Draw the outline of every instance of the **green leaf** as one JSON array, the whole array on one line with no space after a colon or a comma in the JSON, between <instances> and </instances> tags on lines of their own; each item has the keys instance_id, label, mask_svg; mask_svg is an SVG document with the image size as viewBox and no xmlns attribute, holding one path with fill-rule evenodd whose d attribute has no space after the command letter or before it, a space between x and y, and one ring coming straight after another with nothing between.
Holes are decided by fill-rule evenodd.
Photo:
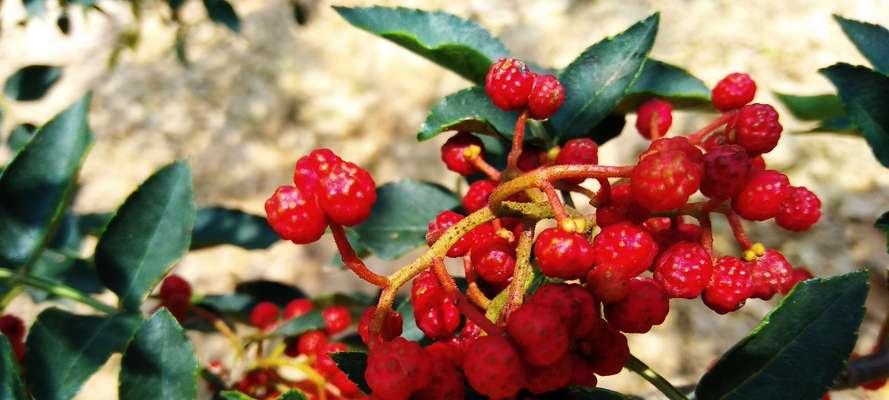
<instances>
[{"instance_id":1,"label":"green leaf","mask_svg":"<svg viewBox=\"0 0 889 400\"><path fill-rule=\"evenodd\" d=\"M296 336L311 330L317 330L325 327L325 321L319 310L314 310L302 316L290 320L284 323L274 330L271 334L277 336Z\"/></svg>"},{"instance_id":2,"label":"green leaf","mask_svg":"<svg viewBox=\"0 0 889 400\"><path fill-rule=\"evenodd\" d=\"M853 348L864 311L864 303L868 288L868 276L865 270L827 279L812 279L799 284L760 324L752 333L729 350L701 380L696 390L696 398L700 400L729 399L797 399L804 400L820 398L840 371Z\"/></svg>"},{"instance_id":3,"label":"green leaf","mask_svg":"<svg viewBox=\"0 0 889 400\"><path fill-rule=\"evenodd\" d=\"M887 238L887 242L889 242L889 211L882 214L875 222L875 228L881 230L885 234Z\"/></svg>"},{"instance_id":4,"label":"green leaf","mask_svg":"<svg viewBox=\"0 0 889 400\"><path fill-rule=\"evenodd\" d=\"M618 136L622 131L626 124L626 115L613 113L608 115L589 131L589 133L584 137L588 137L594 140L597 144L601 145Z\"/></svg>"},{"instance_id":5,"label":"green leaf","mask_svg":"<svg viewBox=\"0 0 889 400\"><path fill-rule=\"evenodd\" d=\"M257 302L251 296L247 295L234 293L235 294L213 295L208 295L203 297L196 305L209 308L219 313L240 316L247 316L250 312Z\"/></svg>"},{"instance_id":6,"label":"green leaf","mask_svg":"<svg viewBox=\"0 0 889 400\"><path fill-rule=\"evenodd\" d=\"M395 259L415 248L425 244L425 235L428 222L442 211L454 208L460 203L455 194L443 187L429 183L410 180L386 183L377 189L377 200L367 221L355 228L362 243L383 259Z\"/></svg>"},{"instance_id":7,"label":"green leaf","mask_svg":"<svg viewBox=\"0 0 889 400\"><path fill-rule=\"evenodd\" d=\"M834 15L835 19L839 24L848 38L850 39L859 51L878 71L884 74L889 74L889 30L882 26L874 24L848 19L838 15Z\"/></svg>"},{"instance_id":8,"label":"green leaf","mask_svg":"<svg viewBox=\"0 0 889 400\"><path fill-rule=\"evenodd\" d=\"M333 7L337 12L351 24L359 28L387 39L462 76L477 84L483 84L488 68L493 61L508 56L509 52L501 42L476 23L447 13L400 8L375 7L361 8Z\"/></svg>"},{"instance_id":9,"label":"green leaf","mask_svg":"<svg viewBox=\"0 0 889 400\"><path fill-rule=\"evenodd\" d=\"M198 249L226 244L234 245L246 249L262 249L267 248L281 238L269 227L266 218L235 209L230 209L218 206L200 208L197 212L191 242L191 249Z\"/></svg>"},{"instance_id":10,"label":"green leaf","mask_svg":"<svg viewBox=\"0 0 889 400\"><path fill-rule=\"evenodd\" d=\"M85 293L97 294L103 292L104 288L93 265L87 260L79 258L70 257L51 249L47 249L41 253L40 257L34 264L31 270L30 275L66 285ZM52 297L47 292L37 289L28 292L35 301L44 301Z\"/></svg>"},{"instance_id":11,"label":"green leaf","mask_svg":"<svg viewBox=\"0 0 889 400\"><path fill-rule=\"evenodd\" d=\"M236 12L230 3L225 0L203 0L203 4L207 12L209 18L215 22L223 25L235 33L239 33L241 22Z\"/></svg>"},{"instance_id":12,"label":"green leaf","mask_svg":"<svg viewBox=\"0 0 889 400\"><path fill-rule=\"evenodd\" d=\"M837 88L839 95L852 121L863 134L877 159L885 166L889 167L889 111L889 76L882 75L867 68L840 63L820 70Z\"/></svg>"},{"instance_id":13,"label":"green leaf","mask_svg":"<svg viewBox=\"0 0 889 400\"><path fill-rule=\"evenodd\" d=\"M33 125L25 123L27 124L21 124L12 129L7 141L9 148L15 153L16 153L23 149L31 140L36 132L37 128Z\"/></svg>"},{"instance_id":14,"label":"green leaf","mask_svg":"<svg viewBox=\"0 0 889 400\"><path fill-rule=\"evenodd\" d=\"M776 97L785 105L794 117L800 120L822 120L845 115L846 113L842 103L837 95L833 94L827 94L804 96L800 96L775 92Z\"/></svg>"},{"instance_id":15,"label":"green leaf","mask_svg":"<svg viewBox=\"0 0 889 400\"><path fill-rule=\"evenodd\" d=\"M845 116L836 117L821 121L819 125L809 131L810 133L827 132L846 134L852 136L862 137L862 134L856 128L849 117L844 115Z\"/></svg>"},{"instance_id":16,"label":"green leaf","mask_svg":"<svg viewBox=\"0 0 889 400\"><path fill-rule=\"evenodd\" d=\"M335 361L339 369L346 373L350 380L360 387L360 389L366 393L370 393L370 390L364 377L364 374L367 367L367 354L363 352L339 352L330 354L331 358Z\"/></svg>"},{"instance_id":17,"label":"green leaf","mask_svg":"<svg viewBox=\"0 0 889 400\"><path fill-rule=\"evenodd\" d=\"M50 308L41 313L31 328L27 340L25 361L26 379L36 400L67 400L76 395L83 383L105 363L112 353L122 351L141 323L141 318L137 315L89 316L72 314L56 308Z\"/></svg>"},{"instance_id":18,"label":"green leaf","mask_svg":"<svg viewBox=\"0 0 889 400\"><path fill-rule=\"evenodd\" d=\"M265 280L253 280L251 281L241 282L236 285L235 292L239 294L247 295L253 298L255 302L268 301L274 303L280 307L285 307L291 300L299 298L307 298L307 296L302 290L297 287L278 282Z\"/></svg>"},{"instance_id":19,"label":"green leaf","mask_svg":"<svg viewBox=\"0 0 889 400\"><path fill-rule=\"evenodd\" d=\"M49 90L61 77L62 73L62 69L58 67L45 65L30 65L20 69L8 77L4 85L4 95L18 101L31 101L38 100L44 96Z\"/></svg>"},{"instance_id":20,"label":"green leaf","mask_svg":"<svg viewBox=\"0 0 889 400\"><path fill-rule=\"evenodd\" d=\"M307 400L307 398L303 392L296 390L292 390L285 393L278 397L278 400Z\"/></svg>"},{"instance_id":21,"label":"green leaf","mask_svg":"<svg viewBox=\"0 0 889 400\"><path fill-rule=\"evenodd\" d=\"M87 95L43 126L25 148L18 153L0 177L0 265L9 268L18 268L35 259L62 217L64 209L74 190L77 173L93 140L87 124L87 114L90 96Z\"/></svg>"},{"instance_id":22,"label":"green leaf","mask_svg":"<svg viewBox=\"0 0 889 400\"><path fill-rule=\"evenodd\" d=\"M194 399L197 395L197 379L199 368L192 344L174 318L166 309L161 309L146 321L136 333L123 355L121 362L119 393L121 399L149 400L162 399Z\"/></svg>"},{"instance_id":23,"label":"green leaf","mask_svg":"<svg viewBox=\"0 0 889 400\"><path fill-rule=\"evenodd\" d=\"M247 395L239 391L229 390L227 391L223 391L218 394L224 400L255 400L254 398Z\"/></svg>"},{"instance_id":24,"label":"green leaf","mask_svg":"<svg viewBox=\"0 0 889 400\"><path fill-rule=\"evenodd\" d=\"M584 136L613 110L638 75L654 42L659 22L659 15L655 14L635 24L619 35L603 40L588 48L559 74L559 78L566 91L564 104L560 109L549 121L558 136L562 138L574 138Z\"/></svg>"},{"instance_id":25,"label":"green leaf","mask_svg":"<svg viewBox=\"0 0 889 400\"><path fill-rule=\"evenodd\" d=\"M652 97L657 97L667 100L676 108L683 108L704 107L710 105L710 90L703 81L681 68L664 62L649 58L645 62L637 78L627 90L627 94L620 103L619 110L629 112L634 111L639 104Z\"/></svg>"},{"instance_id":26,"label":"green leaf","mask_svg":"<svg viewBox=\"0 0 889 400\"><path fill-rule=\"evenodd\" d=\"M18 362L14 354L10 343L5 335L0 334L0 400L25 400L29 399L25 386L22 381Z\"/></svg>"},{"instance_id":27,"label":"green leaf","mask_svg":"<svg viewBox=\"0 0 889 400\"><path fill-rule=\"evenodd\" d=\"M129 310L138 310L142 301L167 272L171 265L184 255L188 249L195 212L192 196L192 181L190 169L183 160L164 167L151 176L134 192L130 195L106 228L96 247L95 262L100 277L107 287L118 295L122 306Z\"/></svg>"},{"instance_id":28,"label":"green leaf","mask_svg":"<svg viewBox=\"0 0 889 400\"><path fill-rule=\"evenodd\" d=\"M419 341L426 336L418 326L415 318L412 303L410 297L406 297L403 302L396 307L396 311L401 314L403 322L402 332L401 337L413 341Z\"/></svg>"},{"instance_id":29,"label":"green leaf","mask_svg":"<svg viewBox=\"0 0 889 400\"><path fill-rule=\"evenodd\" d=\"M442 132L457 130L511 138L518 118L518 112L505 112L494 106L485 92L484 88L478 87L471 87L457 92L445 97L431 109L417 135L417 140L422 141L433 138Z\"/></svg>"},{"instance_id":30,"label":"green leaf","mask_svg":"<svg viewBox=\"0 0 889 400\"><path fill-rule=\"evenodd\" d=\"M553 393L549 393L541 397L541 400L626 400L629 398L622 394L608 390L599 388L570 387Z\"/></svg>"}]
</instances>

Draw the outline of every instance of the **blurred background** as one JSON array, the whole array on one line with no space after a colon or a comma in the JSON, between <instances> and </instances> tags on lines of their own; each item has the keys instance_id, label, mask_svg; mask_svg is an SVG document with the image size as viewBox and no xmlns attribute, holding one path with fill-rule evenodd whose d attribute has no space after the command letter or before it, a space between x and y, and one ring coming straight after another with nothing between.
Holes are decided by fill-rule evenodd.
<instances>
[{"instance_id":1,"label":"blurred background","mask_svg":"<svg viewBox=\"0 0 889 400\"><path fill-rule=\"evenodd\" d=\"M42 16L28 18L23 4L15 0L0 2L0 78L4 80L24 65L41 64L65 67L60 79L40 101L3 101L3 137L20 122L40 125L90 89L94 91L90 121L97 140L80 175L82 186L74 208L79 212L110 212L157 167L185 157L193 167L198 205L223 204L263 215L262 203L276 186L290 180L294 160L316 147L329 147L350 160L370 169L378 183L405 178L426 179L453 187L457 179L439 163L438 150L447 135L419 144L413 138L430 106L442 96L470 85L467 81L391 43L350 26L331 9L330 5L385 5L444 10L477 21L498 36L516 56L550 67L563 67L588 45L618 32L655 11L663 13L652 57L686 68L711 86L730 71L749 72L760 86L756 101L770 103L782 110L771 91L805 94L833 92L833 87L816 70L838 61L865 63L831 17L831 13L889 26L889 1L715 1L711 0L617 1L483 1L479 0L409 1L232 0L232 4L241 19L240 34L208 21L200 1L185 1L179 17L184 30L179 32L164 1L143 1L137 18L127 2L98 1L104 11L76 8L67 12L68 34L56 25L62 11L51 1ZM872 289L857 351L866 352L872 346L889 301L885 278L887 264L886 237L872 227L874 219L889 208L889 172L878 164L862 139L839 135L785 135L776 150L766 156L769 165L787 172L794 184L811 187L824 201L824 217L810 232L793 235L771 224L749 225L753 237L786 253L793 264L807 266L818 276L828 276L866 267L872 271ZM334 250L327 239L306 247L282 242L265 251L248 251L226 246L190 253L175 269L203 293L229 292L239 280L266 278L297 284L312 295L368 289L348 273L329 264ZM629 335L633 352L678 385L693 383L719 355L756 325L775 303L751 300L740 312L720 318L697 301L674 301L666 323L646 335ZM626 164L647 144L634 130L631 115L623 134L600 149L601 164ZM116 399L117 355L85 387L78 399ZM603 387L656 397L642 380L626 372L599 381ZM202 362L226 356L224 340L192 333ZM681 113L675 116L672 133L691 132L714 116L703 113ZM878 392L847 391L834 394L833 399L889 399L889 390ZM41 309L21 295L9 309L32 320ZM725 253L737 252L720 220L716 248ZM785 133L811 128L782 112ZM387 272L401 264L371 258L368 262L376 271ZM190 60L187 66L176 59L177 33ZM11 158L6 148L0 151L0 163ZM123 46L139 38L133 49Z\"/></svg>"}]
</instances>

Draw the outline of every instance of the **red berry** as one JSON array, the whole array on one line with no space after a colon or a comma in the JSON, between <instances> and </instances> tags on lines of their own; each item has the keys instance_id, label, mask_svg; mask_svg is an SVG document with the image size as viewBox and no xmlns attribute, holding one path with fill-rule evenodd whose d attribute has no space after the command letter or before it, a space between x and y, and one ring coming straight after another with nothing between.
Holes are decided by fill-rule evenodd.
<instances>
[{"instance_id":1,"label":"red berry","mask_svg":"<svg viewBox=\"0 0 889 400\"><path fill-rule=\"evenodd\" d=\"M712 90L712 102L715 108L721 111L725 111L741 107L753 100L756 92L756 85L749 75L742 73L731 73L717 83Z\"/></svg>"},{"instance_id":2,"label":"red berry","mask_svg":"<svg viewBox=\"0 0 889 400\"><path fill-rule=\"evenodd\" d=\"M284 319L287 320L300 317L308 313L313 309L313 305L310 299L294 299L288 303L285 307L283 314Z\"/></svg>"},{"instance_id":3,"label":"red berry","mask_svg":"<svg viewBox=\"0 0 889 400\"><path fill-rule=\"evenodd\" d=\"M671 298L686 298L691 299L699 296L710 281L713 269L709 253L700 244L688 242L680 242L673 245L660 254L656 262L654 277L664 288Z\"/></svg>"},{"instance_id":4,"label":"red berry","mask_svg":"<svg viewBox=\"0 0 889 400\"><path fill-rule=\"evenodd\" d=\"M487 73L485 89L493 104L504 111L521 110L527 105L534 81L535 75L524 62L513 58L502 58L491 65Z\"/></svg>"},{"instance_id":5,"label":"red berry","mask_svg":"<svg viewBox=\"0 0 889 400\"><path fill-rule=\"evenodd\" d=\"M313 193L305 192L293 186L286 185L278 187L274 194L266 201L265 206L268 222L278 235L297 244L307 244L318 240L323 234L328 225L323 212L317 201L316 197Z\"/></svg>"},{"instance_id":6,"label":"red berry","mask_svg":"<svg viewBox=\"0 0 889 400\"><path fill-rule=\"evenodd\" d=\"M735 196L743 189L752 168L751 162L744 148L737 145L722 145L709 150L704 157L704 174L701 183L701 193L708 197L721 199Z\"/></svg>"},{"instance_id":7,"label":"red berry","mask_svg":"<svg viewBox=\"0 0 889 400\"><path fill-rule=\"evenodd\" d=\"M567 327L572 336L585 336L597 328L596 324L600 319L599 306L595 298L579 285L569 284L553 284L544 284L526 300L527 304L535 304L547 307L558 315Z\"/></svg>"},{"instance_id":8,"label":"red berry","mask_svg":"<svg viewBox=\"0 0 889 400\"><path fill-rule=\"evenodd\" d=\"M587 289L605 304L621 301L629 295L629 281L634 275L630 275L628 270L624 267L616 264L598 264L590 270L586 278Z\"/></svg>"},{"instance_id":9,"label":"red berry","mask_svg":"<svg viewBox=\"0 0 889 400\"><path fill-rule=\"evenodd\" d=\"M461 131L447 140L441 147L441 158L448 169L459 174L464 176L469 175L477 171L477 169L470 160L466 158L464 151L471 146L478 146L483 154L484 146L481 140L477 137L467 132Z\"/></svg>"},{"instance_id":10,"label":"red berry","mask_svg":"<svg viewBox=\"0 0 889 400\"><path fill-rule=\"evenodd\" d=\"M357 225L367 219L377 198L375 182L369 173L362 168L350 162L341 162L333 165L330 172L320 180L322 189L318 197L319 202L325 213L332 222L347 226Z\"/></svg>"},{"instance_id":11,"label":"red berry","mask_svg":"<svg viewBox=\"0 0 889 400\"><path fill-rule=\"evenodd\" d=\"M518 168L523 172L527 172L533 170L537 168L541 165L541 160L542 150L535 147L528 146L524 146L522 152L519 157L517 164Z\"/></svg>"},{"instance_id":12,"label":"red berry","mask_svg":"<svg viewBox=\"0 0 889 400\"><path fill-rule=\"evenodd\" d=\"M595 387L597 384L597 379L595 375L595 371L592 364L576 354L572 353L570 356L572 360L572 377L571 384L576 386L585 387Z\"/></svg>"},{"instance_id":13,"label":"red berry","mask_svg":"<svg viewBox=\"0 0 889 400\"><path fill-rule=\"evenodd\" d=\"M460 313L452 297L445 294L435 275L429 269L417 276L413 281L411 293L411 298L414 316L418 326L426 336L433 339L446 338L450 337L460 324Z\"/></svg>"},{"instance_id":14,"label":"red berry","mask_svg":"<svg viewBox=\"0 0 889 400\"><path fill-rule=\"evenodd\" d=\"M527 374L526 387L531 393L540 394L557 390L565 387L569 385L573 379L574 361L571 354L566 353L560 359L553 363L544 367L531 367L527 368Z\"/></svg>"},{"instance_id":15,"label":"red berry","mask_svg":"<svg viewBox=\"0 0 889 400\"><path fill-rule=\"evenodd\" d=\"M476 271L482 279L490 283L497 284L507 283L512 276L515 267L516 259L515 251L506 241L501 239L486 242L472 248L470 253L472 264Z\"/></svg>"},{"instance_id":16,"label":"red berry","mask_svg":"<svg viewBox=\"0 0 889 400\"><path fill-rule=\"evenodd\" d=\"M621 301L606 305L604 310L605 316L611 326L623 332L632 333L646 333L655 325L663 323L669 311L669 297L660 284L650 278L637 277L629 280L629 295Z\"/></svg>"},{"instance_id":17,"label":"red berry","mask_svg":"<svg viewBox=\"0 0 889 400\"><path fill-rule=\"evenodd\" d=\"M766 169L766 164L764 159L761 155L757 155L750 158L751 162L753 172L754 171L761 171Z\"/></svg>"},{"instance_id":18,"label":"red berry","mask_svg":"<svg viewBox=\"0 0 889 400\"><path fill-rule=\"evenodd\" d=\"M432 356L432 371L429 384L412 395L410 400L462 400L465 396L465 386L463 377L458 368L450 364L448 360ZM432 354L428 351L431 346L426 348L428 353Z\"/></svg>"},{"instance_id":19,"label":"red berry","mask_svg":"<svg viewBox=\"0 0 889 400\"><path fill-rule=\"evenodd\" d=\"M0 316L0 332L8 338L11 343L22 341L25 336L26 328L22 319L14 315L7 314L7 315Z\"/></svg>"},{"instance_id":20,"label":"red berry","mask_svg":"<svg viewBox=\"0 0 889 400\"><path fill-rule=\"evenodd\" d=\"M531 365L540 367L552 364L564 356L569 348L569 328L557 311L550 307L535 303L525 303L510 315L507 324L507 331L518 346L525 362Z\"/></svg>"},{"instance_id":21,"label":"red berry","mask_svg":"<svg viewBox=\"0 0 889 400\"><path fill-rule=\"evenodd\" d=\"M644 272L652 263L658 251L655 241L646 230L636 225L626 222L606 226L593 240L593 254L596 265L615 265L623 267L627 272L623 275L630 278Z\"/></svg>"},{"instance_id":22,"label":"red berry","mask_svg":"<svg viewBox=\"0 0 889 400\"><path fill-rule=\"evenodd\" d=\"M534 253L538 261L539 266L544 275L551 277L569 280L578 279L586 276L587 271L593 266L593 249L586 237L577 233L569 232L556 228L549 228L540 233L534 244Z\"/></svg>"},{"instance_id":23,"label":"red berry","mask_svg":"<svg viewBox=\"0 0 889 400\"><path fill-rule=\"evenodd\" d=\"M786 190L786 195L780 205L775 218L778 225L785 229L793 231L803 231L807 230L819 220L821 215L821 201L815 194L804 187L791 187Z\"/></svg>"},{"instance_id":24,"label":"red berry","mask_svg":"<svg viewBox=\"0 0 889 400\"><path fill-rule=\"evenodd\" d=\"M471 230L454 244L449 251L448 255L453 254L457 256L464 256L473 247L489 241L502 239L496 232L493 223L490 222L482 224Z\"/></svg>"},{"instance_id":25,"label":"red berry","mask_svg":"<svg viewBox=\"0 0 889 400\"><path fill-rule=\"evenodd\" d=\"M335 305L322 310L322 316L325 321L326 330L328 334L333 335L341 332L347 329L351 323L352 319L348 309L345 306Z\"/></svg>"},{"instance_id":26,"label":"red berry","mask_svg":"<svg viewBox=\"0 0 889 400\"><path fill-rule=\"evenodd\" d=\"M789 191L787 190L790 186L789 181L785 175L772 170L753 172L740 193L732 199L732 208L743 218L750 220L763 221L776 216L783 201Z\"/></svg>"},{"instance_id":27,"label":"red berry","mask_svg":"<svg viewBox=\"0 0 889 400\"><path fill-rule=\"evenodd\" d=\"M632 198L631 185L627 183L618 184L612 185L610 189L610 195L607 202L596 209L596 224L603 228L610 225L625 221L636 223L641 223L650 216L650 212L634 202Z\"/></svg>"},{"instance_id":28,"label":"red berry","mask_svg":"<svg viewBox=\"0 0 889 400\"><path fill-rule=\"evenodd\" d=\"M374 396L382 400L406 400L416 391L425 387L429 384L432 373L432 363L427 353L416 343L398 337L389 342L384 342L372 348L368 354L365 375L366 382L371 389Z\"/></svg>"},{"instance_id":29,"label":"red berry","mask_svg":"<svg viewBox=\"0 0 889 400\"><path fill-rule=\"evenodd\" d=\"M307 155L299 159L296 164L293 180L294 184L303 192L317 194L322 190L320 181L332 171L334 165L342 163L342 159L330 150L325 148L314 150Z\"/></svg>"},{"instance_id":30,"label":"red berry","mask_svg":"<svg viewBox=\"0 0 889 400\"><path fill-rule=\"evenodd\" d=\"M528 100L528 108L530 117L539 120L546 119L553 115L560 108L564 101L565 97L565 92L564 88L556 77L552 75L535 75Z\"/></svg>"},{"instance_id":31,"label":"red berry","mask_svg":"<svg viewBox=\"0 0 889 400\"><path fill-rule=\"evenodd\" d=\"M464 216L453 211L447 210L440 213L428 224L426 238L427 245L431 247L448 229L463 219ZM467 253L471 245L467 240L465 234L448 250L447 257L461 257Z\"/></svg>"},{"instance_id":32,"label":"red berry","mask_svg":"<svg viewBox=\"0 0 889 400\"><path fill-rule=\"evenodd\" d=\"M600 328L590 336L581 340L579 344L579 348L581 352L592 365L594 370L597 375L604 376L614 375L620 372L625 364L629 357L629 349L626 336L609 324L603 323Z\"/></svg>"},{"instance_id":33,"label":"red berry","mask_svg":"<svg viewBox=\"0 0 889 400\"><path fill-rule=\"evenodd\" d=\"M792 288L795 283L793 280L793 267L779 251L771 249L767 249L763 255L756 258L752 263L752 270L753 292L752 297L756 297L764 300L768 300L776 293L786 293Z\"/></svg>"},{"instance_id":34,"label":"red berry","mask_svg":"<svg viewBox=\"0 0 889 400\"><path fill-rule=\"evenodd\" d=\"M638 159L641 160L649 156L662 152L677 150L682 152L688 159L694 163L699 164L703 164L703 154L701 150L693 144L684 136L674 136L676 137L660 138L651 142L648 149L639 155Z\"/></svg>"},{"instance_id":35,"label":"red berry","mask_svg":"<svg viewBox=\"0 0 889 400\"><path fill-rule=\"evenodd\" d=\"M188 281L176 274L170 274L162 282L159 292L159 296L163 305L164 304L189 303L192 293L192 289Z\"/></svg>"},{"instance_id":36,"label":"red berry","mask_svg":"<svg viewBox=\"0 0 889 400\"><path fill-rule=\"evenodd\" d=\"M814 276L807 268L803 267L798 267L793 269L791 276L791 282L790 286L795 287L798 283L814 278Z\"/></svg>"},{"instance_id":37,"label":"red berry","mask_svg":"<svg viewBox=\"0 0 889 400\"><path fill-rule=\"evenodd\" d=\"M456 368L461 368L463 361L462 341L456 338L453 338L446 341L436 341L424 348L434 361L444 361L446 365Z\"/></svg>"},{"instance_id":38,"label":"red berry","mask_svg":"<svg viewBox=\"0 0 889 400\"><path fill-rule=\"evenodd\" d=\"M736 257L725 256L718 259L714 262L712 278L701 296L707 306L719 314L723 314L737 310L743 306L745 302L753 293L753 273L751 265Z\"/></svg>"},{"instance_id":39,"label":"red berry","mask_svg":"<svg viewBox=\"0 0 889 400\"><path fill-rule=\"evenodd\" d=\"M277 322L280 315L280 311L277 305L271 302L265 301L267 302L261 302L255 305L251 311L250 320L252 325L262 330L266 330L271 327Z\"/></svg>"},{"instance_id":40,"label":"red berry","mask_svg":"<svg viewBox=\"0 0 889 400\"><path fill-rule=\"evenodd\" d=\"M631 188L634 200L640 205L653 212L669 211L683 206L691 195L698 190L703 176L703 168L701 164L693 161L686 153L680 150L667 150L648 155L641 159L633 170L631 177Z\"/></svg>"},{"instance_id":41,"label":"red berry","mask_svg":"<svg viewBox=\"0 0 889 400\"><path fill-rule=\"evenodd\" d=\"M401 314L395 311L390 310L384 318L380 334L382 340L387 341L391 340L401 335L403 324L403 318ZM362 315L358 324L357 330L364 344L370 344L370 324L376 310L376 306L371 306L366 309Z\"/></svg>"},{"instance_id":42,"label":"red berry","mask_svg":"<svg viewBox=\"0 0 889 400\"><path fill-rule=\"evenodd\" d=\"M657 98L653 98L639 105L636 111L637 115L636 123L636 127L639 133L644 137L651 140L657 139L663 137L669 129L672 123L672 105L668 102Z\"/></svg>"},{"instance_id":43,"label":"red berry","mask_svg":"<svg viewBox=\"0 0 889 400\"><path fill-rule=\"evenodd\" d=\"M320 330L313 330L304 333L300 336L297 342L297 346L298 354L313 355L325 349L328 342L328 338L327 334Z\"/></svg>"},{"instance_id":44,"label":"red berry","mask_svg":"<svg viewBox=\"0 0 889 400\"><path fill-rule=\"evenodd\" d=\"M596 165L598 162L598 145L592 140L588 138L580 138L567 141L560 150L554 162L559 165ZM583 182L584 178L570 178L563 181L574 184L579 184Z\"/></svg>"},{"instance_id":45,"label":"red berry","mask_svg":"<svg viewBox=\"0 0 889 400\"><path fill-rule=\"evenodd\" d=\"M468 189L462 200L462 205L464 209L471 213L487 206L489 198L497 186L496 182L489 180L480 180L470 184Z\"/></svg>"},{"instance_id":46,"label":"red berry","mask_svg":"<svg viewBox=\"0 0 889 400\"><path fill-rule=\"evenodd\" d=\"M745 148L748 154L755 155L766 153L774 149L778 142L783 128L778 120L778 113L772 106L765 104L751 104L743 107L739 110L737 115L728 126L730 138L733 138L733 142Z\"/></svg>"},{"instance_id":47,"label":"red berry","mask_svg":"<svg viewBox=\"0 0 889 400\"><path fill-rule=\"evenodd\" d=\"M525 384L525 372L517 350L502 336L491 335L480 337L474 340L467 350L463 365L464 372L471 387L479 393L493 399L509 398L516 395Z\"/></svg>"}]
</instances>

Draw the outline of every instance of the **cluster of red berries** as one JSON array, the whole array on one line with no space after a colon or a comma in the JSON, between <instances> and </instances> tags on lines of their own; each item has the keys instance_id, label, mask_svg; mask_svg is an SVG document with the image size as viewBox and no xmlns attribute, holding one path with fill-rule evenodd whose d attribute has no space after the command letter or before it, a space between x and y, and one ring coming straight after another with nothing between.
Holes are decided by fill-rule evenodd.
<instances>
[{"instance_id":1,"label":"cluster of red berries","mask_svg":"<svg viewBox=\"0 0 889 400\"><path fill-rule=\"evenodd\" d=\"M564 88L555 76L547 74L538 74L534 72L522 61L512 58L503 58L492 64L487 72L485 89L493 104L499 108L508 111L526 110L531 117L537 119L546 119L553 115L561 106L564 101L565 95Z\"/></svg>"},{"instance_id":2,"label":"cluster of red berries","mask_svg":"<svg viewBox=\"0 0 889 400\"><path fill-rule=\"evenodd\" d=\"M281 185L265 203L265 208L270 226L283 238L298 244L306 244L318 240L323 234L328 224L351 226L356 225L367 219L376 200L376 186L371 176L367 171L351 162L345 161L328 149L317 149L297 161L293 178L294 185Z\"/></svg>"},{"instance_id":3,"label":"cluster of red berries","mask_svg":"<svg viewBox=\"0 0 889 400\"><path fill-rule=\"evenodd\" d=\"M25 344L26 328L24 322L17 316L7 314L0 316L0 333L5 335L11 346L16 359L20 362L23 360L25 352Z\"/></svg>"}]
</instances>

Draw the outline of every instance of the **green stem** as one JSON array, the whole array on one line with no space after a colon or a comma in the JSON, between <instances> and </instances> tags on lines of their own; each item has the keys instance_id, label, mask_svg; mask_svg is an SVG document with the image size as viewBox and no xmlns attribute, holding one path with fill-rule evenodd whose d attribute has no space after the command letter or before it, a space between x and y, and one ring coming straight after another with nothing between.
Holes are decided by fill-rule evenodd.
<instances>
[{"instance_id":1,"label":"green stem","mask_svg":"<svg viewBox=\"0 0 889 400\"><path fill-rule=\"evenodd\" d=\"M688 400L688 398L684 395L662 376L650 368L645 363L634 356L630 355L625 367L642 377L654 386L671 400Z\"/></svg>"},{"instance_id":2,"label":"green stem","mask_svg":"<svg viewBox=\"0 0 889 400\"><path fill-rule=\"evenodd\" d=\"M21 284L42 290L50 294L60 297L70 299L89 306L95 309L109 314L116 313L117 309L101 302L71 287L38 277L30 276L18 277L16 273L8 269L0 268L0 280L8 280L15 284Z\"/></svg>"}]
</instances>

